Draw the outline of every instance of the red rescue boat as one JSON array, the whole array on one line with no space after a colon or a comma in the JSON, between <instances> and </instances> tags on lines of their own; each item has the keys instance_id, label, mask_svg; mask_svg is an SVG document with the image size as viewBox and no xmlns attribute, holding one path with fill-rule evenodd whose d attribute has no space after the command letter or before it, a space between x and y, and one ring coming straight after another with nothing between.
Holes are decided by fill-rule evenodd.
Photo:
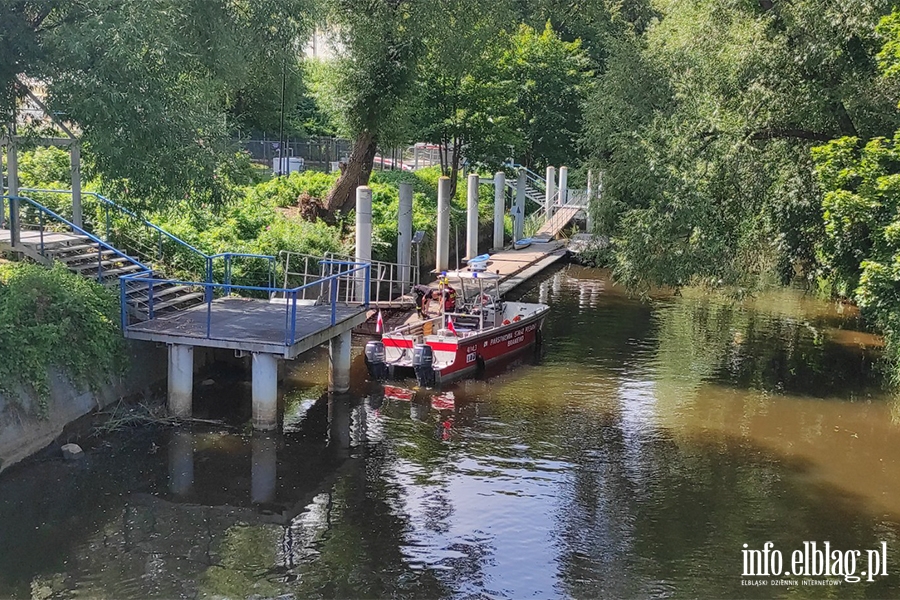
<instances>
[{"instance_id":1,"label":"red rescue boat","mask_svg":"<svg viewBox=\"0 0 900 600\"><path fill-rule=\"evenodd\" d=\"M494 362L510 357L540 342L543 322L549 307L543 304L502 301L499 291L499 276L488 272L470 271L447 272L437 294L442 299L437 316L425 315L420 320L385 333L381 341L368 342L366 349L366 363L373 378L398 377L414 373L420 385L429 387L473 374ZM447 299L454 296L454 302L450 303Z\"/></svg>"}]
</instances>

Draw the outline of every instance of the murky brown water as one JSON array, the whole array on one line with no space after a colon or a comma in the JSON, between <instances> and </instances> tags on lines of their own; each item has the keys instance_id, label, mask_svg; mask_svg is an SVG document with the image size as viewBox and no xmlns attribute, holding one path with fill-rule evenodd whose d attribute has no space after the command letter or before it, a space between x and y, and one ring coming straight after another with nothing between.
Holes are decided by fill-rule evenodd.
<instances>
[{"instance_id":1,"label":"murky brown water","mask_svg":"<svg viewBox=\"0 0 900 600\"><path fill-rule=\"evenodd\" d=\"M739 304L692 294L645 303L630 299L599 273L570 266L547 276L523 294L551 303L544 353L450 388L455 400L420 391L412 402L385 396L382 386L365 384L362 362L356 361L352 397L330 401L323 391L327 376L324 354L295 368L285 400L285 433L275 436L253 435L240 428L129 431L92 440L88 458L76 465L48 459L0 476L0 597L466 597L741 598L900 597L900 401L881 390L874 364L881 340L859 330L852 309L817 301L790 289ZM774 586L771 577L742 578L742 544L758 550L771 540L790 566L790 554L809 540L845 551L888 547L888 576L833 586ZM219 375L218 385L201 390L196 413L241 424L249 417L249 389L241 375ZM746 581L768 581L768 586L749 587Z\"/></svg>"}]
</instances>

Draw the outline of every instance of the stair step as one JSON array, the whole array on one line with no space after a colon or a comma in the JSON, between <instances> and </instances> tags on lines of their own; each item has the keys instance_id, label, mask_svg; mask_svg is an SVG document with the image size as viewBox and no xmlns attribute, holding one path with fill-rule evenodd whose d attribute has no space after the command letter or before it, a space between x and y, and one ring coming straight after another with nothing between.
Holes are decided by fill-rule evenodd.
<instances>
[{"instance_id":1,"label":"stair step","mask_svg":"<svg viewBox=\"0 0 900 600\"><path fill-rule=\"evenodd\" d=\"M141 271L144 269L142 266L135 264L128 264L130 265L121 268L110 270L104 270L101 275L105 278L112 277L117 277L120 275Z\"/></svg>"},{"instance_id":2,"label":"stair step","mask_svg":"<svg viewBox=\"0 0 900 600\"><path fill-rule=\"evenodd\" d=\"M92 243L75 245L73 246L64 246L53 249L49 252L55 255L60 254L68 253L88 249L92 249L96 250L100 244L93 242Z\"/></svg>"},{"instance_id":3,"label":"stair step","mask_svg":"<svg viewBox=\"0 0 900 600\"><path fill-rule=\"evenodd\" d=\"M176 285L172 285L165 287L154 285L153 295L154 299L182 292L192 290L191 286ZM147 284L143 284L126 291L126 294L130 296L140 296L144 298L148 296Z\"/></svg>"},{"instance_id":4,"label":"stair step","mask_svg":"<svg viewBox=\"0 0 900 600\"><path fill-rule=\"evenodd\" d=\"M74 265L69 265L69 269L78 273L93 269L97 269L98 264L95 260L94 262L88 262L84 264ZM130 263L130 259L123 257L117 255L115 258L99 261L99 266L104 267L111 266L119 263L126 262Z\"/></svg>"},{"instance_id":5,"label":"stair step","mask_svg":"<svg viewBox=\"0 0 900 600\"><path fill-rule=\"evenodd\" d=\"M104 257L118 254L112 250L104 250L97 253L88 253L66 256L60 257L56 257L56 259L68 265L83 260L97 260L98 256Z\"/></svg>"},{"instance_id":6,"label":"stair step","mask_svg":"<svg viewBox=\"0 0 900 600\"><path fill-rule=\"evenodd\" d=\"M200 298L204 296L204 292L193 292L195 293L186 294L158 304L154 301L154 312L155 312L189 302L193 304L193 300Z\"/></svg>"}]
</instances>

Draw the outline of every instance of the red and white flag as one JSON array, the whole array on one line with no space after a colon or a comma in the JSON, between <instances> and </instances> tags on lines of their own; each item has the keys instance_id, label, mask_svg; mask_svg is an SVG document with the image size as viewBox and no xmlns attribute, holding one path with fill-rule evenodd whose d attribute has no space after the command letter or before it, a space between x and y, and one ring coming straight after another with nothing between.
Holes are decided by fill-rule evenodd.
<instances>
[{"instance_id":1,"label":"red and white flag","mask_svg":"<svg viewBox=\"0 0 900 600\"><path fill-rule=\"evenodd\" d=\"M447 324L447 328L453 335L457 335L457 333L451 317L448 317Z\"/></svg>"},{"instance_id":2,"label":"red and white flag","mask_svg":"<svg viewBox=\"0 0 900 600\"><path fill-rule=\"evenodd\" d=\"M376 329L376 333L382 333L384 328L384 325L381 311L379 310L377 314Z\"/></svg>"}]
</instances>

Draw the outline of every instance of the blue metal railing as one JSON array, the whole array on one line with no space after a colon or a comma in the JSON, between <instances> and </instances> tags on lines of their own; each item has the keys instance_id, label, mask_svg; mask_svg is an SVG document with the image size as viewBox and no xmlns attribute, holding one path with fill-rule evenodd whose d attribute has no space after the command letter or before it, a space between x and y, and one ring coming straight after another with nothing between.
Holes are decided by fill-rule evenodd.
<instances>
[{"instance_id":1,"label":"blue metal railing","mask_svg":"<svg viewBox=\"0 0 900 600\"><path fill-rule=\"evenodd\" d=\"M355 298L355 302L349 302L368 308L370 300L369 287L371 266L367 263L322 260L319 264L329 268L333 273L313 282L290 289L284 288L238 285L222 283L184 281L150 278L143 274L125 275L120 278L120 306L123 331L127 331L128 326L127 298L124 290L127 284L147 285L149 321L156 317L153 308L154 285L180 285L204 288L205 292L206 316L205 339L211 338L213 331L212 319L215 291L236 289L251 292L265 292L269 295L280 293L285 299L285 329L284 344L291 347L296 341L297 309L298 295L306 289L316 286L327 287L329 291L330 315L330 325L337 324L337 307L340 302L340 286L342 282L348 285L354 284L358 279L361 283L362 298Z\"/></svg>"},{"instance_id":2,"label":"blue metal railing","mask_svg":"<svg viewBox=\"0 0 900 600\"><path fill-rule=\"evenodd\" d=\"M213 284L216 270L215 263L216 259L224 259L223 280L226 285L225 294L230 294L234 277L233 265L234 259L260 259L268 262L268 271L266 275L267 287L273 287L275 282L276 260L275 256L228 252L210 255L144 218L135 212L96 192L82 192L82 197L93 197L99 202L101 211L95 217L102 219L102 223L83 224L82 230L91 231L93 235L107 243L134 251L142 261L149 263L155 261L177 272L186 272L196 277L202 277L204 281ZM197 260L194 266L180 267L175 260L167 260L164 250L164 242L172 243L176 248L180 247L188 258L193 257ZM139 238L123 236L115 225L117 216L126 218L134 225L143 229L143 237L151 241L149 245ZM21 190L37 194L72 195L71 190L60 190L36 188L21 188ZM89 211L82 210L85 220L89 219Z\"/></svg>"},{"instance_id":3,"label":"blue metal railing","mask_svg":"<svg viewBox=\"0 0 900 600\"><path fill-rule=\"evenodd\" d=\"M253 259L266 261L267 265L267 288L274 288L275 282L276 257L268 255L261 255L249 253L237 253L228 252L208 256L207 279L208 282L213 282L214 261L220 258L224 260L224 293L227 295L231 293L231 288L236 286L232 286L233 266L234 259Z\"/></svg>"},{"instance_id":4,"label":"blue metal railing","mask_svg":"<svg viewBox=\"0 0 900 600\"><path fill-rule=\"evenodd\" d=\"M143 271L137 274L152 273L152 269L80 227L30 198L25 196L5 196L0 196L0 214L11 219L13 210L12 201L24 202L38 211L39 220L38 224L38 241L36 248L41 256L47 257L45 238L47 220L64 225L73 233L84 237L98 245L97 280L103 280L103 252L111 252L118 257L134 265L141 267Z\"/></svg>"},{"instance_id":5,"label":"blue metal railing","mask_svg":"<svg viewBox=\"0 0 900 600\"><path fill-rule=\"evenodd\" d=\"M94 234L109 243L132 246L136 253L141 254L141 259L145 261L155 260L163 263L164 255L164 241L170 241L177 247L183 248L188 256L196 256L198 263L205 269L204 276L210 275L208 255L185 241L145 219L133 211L98 193L92 192L82 192L82 197L93 197L100 203L102 210L102 223L93 223ZM120 240L116 239L116 229L114 225L114 220L117 215L125 217L143 229L147 238L152 240L152 248L145 245L136 240ZM72 195L71 190L59 190L35 188L21 188L22 191L38 194ZM86 224L82 226L86 231L92 228ZM194 274L200 274L199 270Z\"/></svg>"}]
</instances>

